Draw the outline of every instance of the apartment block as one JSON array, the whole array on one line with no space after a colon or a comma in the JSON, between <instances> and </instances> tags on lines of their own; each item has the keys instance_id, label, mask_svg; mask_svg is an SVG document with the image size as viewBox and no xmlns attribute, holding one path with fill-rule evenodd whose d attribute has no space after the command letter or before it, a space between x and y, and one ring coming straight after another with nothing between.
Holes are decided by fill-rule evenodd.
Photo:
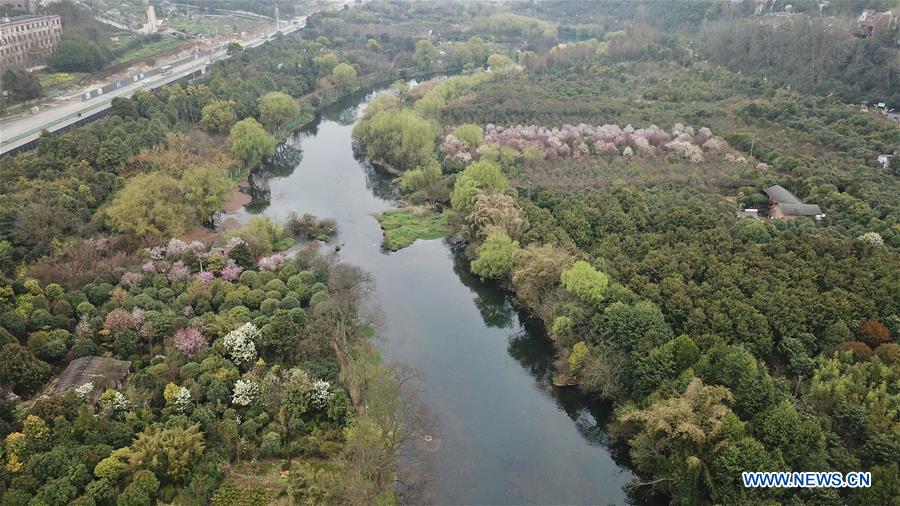
<instances>
[{"instance_id":1,"label":"apartment block","mask_svg":"<svg viewBox=\"0 0 900 506\"><path fill-rule=\"evenodd\" d=\"M56 15L30 15L0 19L0 70L12 67L24 67L37 62L49 55L59 42L61 33L61 25L60 16Z\"/></svg>"}]
</instances>

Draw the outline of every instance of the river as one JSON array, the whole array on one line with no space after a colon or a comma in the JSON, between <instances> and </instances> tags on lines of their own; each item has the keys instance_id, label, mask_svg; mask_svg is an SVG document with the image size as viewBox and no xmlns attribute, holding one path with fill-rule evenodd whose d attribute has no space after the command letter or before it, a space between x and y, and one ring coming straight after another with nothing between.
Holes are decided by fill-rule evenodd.
<instances>
[{"instance_id":1,"label":"river","mask_svg":"<svg viewBox=\"0 0 900 506\"><path fill-rule=\"evenodd\" d=\"M421 371L423 399L435 424L434 435L440 447L428 457L432 464L421 501L442 504L626 504L624 486L632 477L619 451L614 451L605 430L612 408L607 405L590 402L574 388L556 388L551 383L552 347L539 324L514 308L503 290L474 278L444 240L419 241L398 252L384 252L381 247L382 233L374 215L394 207L389 177L374 170L352 150L351 130L370 96L358 96L327 108L316 122L288 140L288 144L299 151L295 160L269 170L270 201L250 204L238 213L239 220L260 211L282 222L291 210L337 220L341 259L366 269L374 278L386 339L378 342L385 362L399 362Z\"/></svg>"}]
</instances>

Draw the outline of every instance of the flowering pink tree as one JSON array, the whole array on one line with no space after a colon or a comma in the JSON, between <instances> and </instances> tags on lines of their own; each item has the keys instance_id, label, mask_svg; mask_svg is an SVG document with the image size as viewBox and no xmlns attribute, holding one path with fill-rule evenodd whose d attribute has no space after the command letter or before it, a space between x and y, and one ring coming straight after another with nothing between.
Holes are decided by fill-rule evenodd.
<instances>
[{"instance_id":1,"label":"flowering pink tree","mask_svg":"<svg viewBox=\"0 0 900 506\"><path fill-rule=\"evenodd\" d=\"M285 259L283 255L277 253L267 257L261 257L258 261L258 265L259 269L263 271L268 271L275 270L282 265Z\"/></svg>"},{"instance_id":2,"label":"flowering pink tree","mask_svg":"<svg viewBox=\"0 0 900 506\"><path fill-rule=\"evenodd\" d=\"M117 308L108 313L104 321L103 328L113 333L128 330L135 328L135 321L131 312L121 308ZM141 325L137 325L138 328Z\"/></svg>"},{"instance_id":3,"label":"flowering pink tree","mask_svg":"<svg viewBox=\"0 0 900 506\"><path fill-rule=\"evenodd\" d=\"M190 270L180 259L171 266L167 274L168 279L172 282L177 282L186 280L190 274Z\"/></svg>"},{"instance_id":4,"label":"flowering pink tree","mask_svg":"<svg viewBox=\"0 0 900 506\"><path fill-rule=\"evenodd\" d=\"M234 263L231 259L228 264L220 271L220 275L224 280L229 281L234 281L238 279L238 277L242 270L242 268Z\"/></svg>"},{"instance_id":5,"label":"flowering pink tree","mask_svg":"<svg viewBox=\"0 0 900 506\"><path fill-rule=\"evenodd\" d=\"M208 345L207 339L203 334L202 330L195 327L188 327L177 330L174 337L175 346L177 350L188 358L192 358L204 348Z\"/></svg>"},{"instance_id":6,"label":"flowering pink tree","mask_svg":"<svg viewBox=\"0 0 900 506\"><path fill-rule=\"evenodd\" d=\"M120 279L120 284L125 287L129 289L133 288L139 285L143 279L143 274L139 272L125 272Z\"/></svg>"},{"instance_id":7,"label":"flowering pink tree","mask_svg":"<svg viewBox=\"0 0 900 506\"><path fill-rule=\"evenodd\" d=\"M719 137L714 137L709 128L703 127L697 131L691 126L678 123L668 132L655 125L637 129L631 126L577 124L551 128L534 125L517 125L509 127L486 124L483 146L485 152L496 152L497 147L511 148L526 155L526 159L534 161L536 155L548 160L571 158L585 159L591 156L657 156L671 154L695 162L701 162L703 149L713 152L722 152L728 145ZM440 149L445 158L457 162L476 159L481 151L471 149L449 132L443 139Z\"/></svg>"}]
</instances>

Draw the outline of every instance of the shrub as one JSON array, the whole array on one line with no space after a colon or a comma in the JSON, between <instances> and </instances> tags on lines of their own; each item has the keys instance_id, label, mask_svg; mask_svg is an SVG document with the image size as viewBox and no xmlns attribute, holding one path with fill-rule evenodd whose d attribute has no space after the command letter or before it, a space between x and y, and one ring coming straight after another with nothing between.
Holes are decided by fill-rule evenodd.
<instances>
[{"instance_id":1,"label":"shrub","mask_svg":"<svg viewBox=\"0 0 900 506\"><path fill-rule=\"evenodd\" d=\"M281 438L278 432L270 431L263 436L260 445L260 455L263 457L278 457L281 451Z\"/></svg>"},{"instance_id":2,"label":"shrub","mask_svg":"<svg viewBox=\"0 0 900 506\"><path fill-rule=\"evenodd\" d=\"M573 347L568 360L570 369L572 373L576 373L580 370L589 351L588 345L582 341L578 341Z\"/></svg>"}]
</instances>

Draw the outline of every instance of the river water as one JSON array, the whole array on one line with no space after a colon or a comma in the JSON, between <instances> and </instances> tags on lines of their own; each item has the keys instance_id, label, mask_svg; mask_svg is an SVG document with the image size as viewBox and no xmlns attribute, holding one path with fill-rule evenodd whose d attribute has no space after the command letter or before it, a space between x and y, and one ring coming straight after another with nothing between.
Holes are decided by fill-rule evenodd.
<instances>
[{"instance_id":1,"label":"river water","mask_svg":"<svg viewBox=\"0 0 900 506\"><path fill-rule=\"evenodd\" d=\"M502 289L481 282L466 271L464 264L443 240L419 241L398 252L384 252L381 247L382 233L374 215L393 207L390 180L353 152L351 130L370 96L355 97L325 110L319 120L287 141L299 153L268 172L269 202L253 202L238 213L238 219L260 212L282 221L291 210L337 220L339 231L336 240L343 260L361 267L373 275L386 339L379 342L384 360L412 366L421 372L423 399L435 424L433 431L439 447L430 454L426 486L418 501L442 504L626 504L623 486L633 477L622 462L621 449L614 451L604 429L611 412L610 406L588 402L575 388L555 388L551 383L552 348L539 324L515 309Z\"/></svg>"}]
</instances>

